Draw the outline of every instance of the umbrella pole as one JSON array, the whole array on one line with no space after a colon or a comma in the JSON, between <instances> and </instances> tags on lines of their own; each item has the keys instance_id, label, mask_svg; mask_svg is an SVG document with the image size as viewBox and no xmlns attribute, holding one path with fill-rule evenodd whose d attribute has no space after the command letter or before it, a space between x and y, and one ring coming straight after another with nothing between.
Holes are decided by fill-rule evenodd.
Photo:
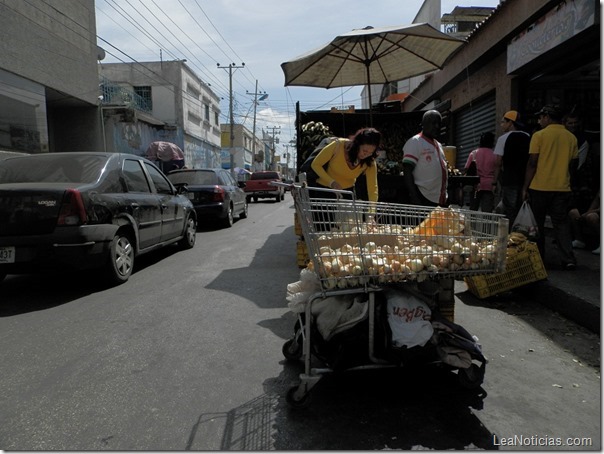
<instances>
[{"instance_id":1,"label":"umbrella pole","mask_svg":"<svg viewBox=\"0 0 604 454\"><path fill-rule=\"evenodd\" d=\"M367 82L368 91L369 103L369 116L370 122L369 126L373 128L372 109L372 96L371 91L370 72L369 67L370 63L366 61L365 66L366 66Z\"/></svg>"}]
</instances>

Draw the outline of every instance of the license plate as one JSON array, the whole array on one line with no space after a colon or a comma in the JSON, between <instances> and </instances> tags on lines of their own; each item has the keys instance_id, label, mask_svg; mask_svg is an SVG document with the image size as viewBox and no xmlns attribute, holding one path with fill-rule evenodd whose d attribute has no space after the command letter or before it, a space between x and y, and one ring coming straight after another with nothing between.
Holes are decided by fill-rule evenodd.
<instances>
[{"instance_id":1,"label":"license plate","mask_svg":"<svg viewBox=\"0 0 604 454\"><path fill-rule=\"evenodd\" d=\"M0 263L14 263L15 261L15 247L0 247Z\"/></svg>"}]
</instances>

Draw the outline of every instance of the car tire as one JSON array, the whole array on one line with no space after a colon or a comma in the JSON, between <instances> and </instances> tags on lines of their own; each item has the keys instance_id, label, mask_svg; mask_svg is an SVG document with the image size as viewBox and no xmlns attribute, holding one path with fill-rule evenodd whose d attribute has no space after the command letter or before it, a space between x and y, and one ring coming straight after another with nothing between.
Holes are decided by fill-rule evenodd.
<instances>
[{"instance_id":1,"label":"car tire","mask_svg":"<svg viewBox=\"0 0 604 454\"><path fill-rule=\"evenodd\" d=\"M128 280L132 273L134 265L135 249L130 236L124 231L118 231L111 242L109 250L109 258L106 270L108 279L111 284L118 285L124 283Z\"/></svg>"},{"instance_id":2,"label":"car tire","mask_svg":"<svg viewBox=\"0 0 604 454\"><path fill-rule=\"evenodd\" d=\"M197 223L193 215L189 214L186 223L185 228L185 232L183 238L179 241L178 245L182 250L190 249L194 247L196 241Z\"/></svg>"},{"instance_id":3,"label":"car tire","mask_svg":"<svg viewBox=\"0 0 604 454\"><path fill-rule=\"evenodd\" d=\"M254 203L257 203L258 202L258 198L259 197L255 196L253 198Z\"/></svg>"},{"instance_id":4,"label":"car tire","mask_svg":"<svg viewBox=\"0 0 604 454\"><path fill-rule=\"evenodd\" d=\"M232 227L233 223L234 223L233 210L232 204L229 204L227 208L227 212L226 216L222 221L222 223L223 227L227 227L228 228Z\"/></svg>"},{"instance_id":5,"label":"car tire","mask_svg":"<svg viewBox=\"0 0 604 454\"><path fill-rule=\"evenodd\" d=\"M246 201L245 200L243 209L241 212L239 216L239 219L244 219L248 217L248 202Z\"/></svg>"}]
</instances>

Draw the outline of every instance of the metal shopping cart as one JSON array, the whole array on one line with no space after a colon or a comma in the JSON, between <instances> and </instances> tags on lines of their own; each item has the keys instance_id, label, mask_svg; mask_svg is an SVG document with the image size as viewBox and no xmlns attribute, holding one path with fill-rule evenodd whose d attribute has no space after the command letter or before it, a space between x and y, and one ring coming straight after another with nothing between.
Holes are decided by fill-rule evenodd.
<instances>
[{"instance_id":1,"label":"metal shopping cart","mask_svg":"<svg viewBox=\"0 0 604 454\"><path fill-rule=\"evenodd\" d=\"M508 222L502 215L450 208L429 207L356 200L352 192L315 188L309 189L303 184L293 184L291 188L297 216L309 254L310 261L307 268L315 274L318 283L317 290L309 296L303 310L298 315L293 337L283 345L283 354L288 360L304 360L304 372L300 374L300 384L289 389L286 402L295 407L306 406L310 391L326 373L333 372L334 367L314 367L313 358L324 359L316 346L324 343L313 324L313 307L328 297L350 295L364 295L367 308L366 362L350 368L363 369L402 366L400 358L394 360L381 349L376 353L376 331L383 335L376 310L376 295L389 286L402 286L416 294L422 286L450 281L449 298L454 299L452 281L469 276L502 272L505 268ZM460 381L470 385L481 385L486 361L473 339L464 329L454 333L448 332L460 342L466 342L469 350L478 348L475 357L483 360L481 365L459 370Z\"/></svg>"}]
</instances>

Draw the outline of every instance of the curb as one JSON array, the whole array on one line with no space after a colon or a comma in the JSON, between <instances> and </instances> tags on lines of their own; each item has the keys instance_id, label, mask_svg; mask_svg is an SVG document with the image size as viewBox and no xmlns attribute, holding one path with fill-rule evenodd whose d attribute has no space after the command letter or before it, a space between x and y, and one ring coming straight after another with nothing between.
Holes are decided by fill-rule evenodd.
<instances>
[{"instance_id":1,"label":"curb","mask_svg":"<svg viewBox=\"0 0 604 454\"><path fill-rule=\"evenodd\" d=\"M563 290L551 284L548 280L536 282L528 286L516 289L517 292L545 306L571 320L596 334L600 335L600 307L580 297Z\"/></svg>"}]
</instances>

